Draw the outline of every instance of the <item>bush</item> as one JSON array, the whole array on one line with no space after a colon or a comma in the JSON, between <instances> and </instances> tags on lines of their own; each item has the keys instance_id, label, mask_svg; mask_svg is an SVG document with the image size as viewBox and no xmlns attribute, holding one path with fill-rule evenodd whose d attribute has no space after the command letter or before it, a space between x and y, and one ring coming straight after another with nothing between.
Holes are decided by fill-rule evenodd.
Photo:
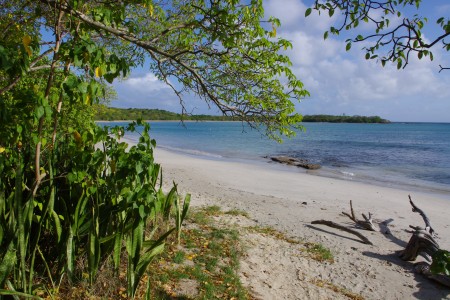
<instances>
[{"instance_id":1,"label":"bush","mask_svg":"<svg viewBox=\"0 0 450 300\"><path fill-rule=\"evenodd\" d=\"M71 128L54 142L43 145L39 172L41 180L35 180L36 143L31 132L26 144L12 134L9 142L0 146L0 287L8 286L8 290L1 290L2 294L22 295L35 293L43 287L35 286L38 276L45 287L50 286L55 291L65 275L70 283L80 281L86 273L91 285L95 280L100 266L110 262L116 273L123 258L127 259L127 272L128 296L133 297L140 280L151 260L164 249L164 240L175 230L179 232L189 204L189 195L181 206L175 184L168 194L163 193L161 185L161 166L154 162L153 151L156 142L149 137L149 124L133 122L127 129L133 132L138 125L143 125L144 129L137 145L131 147L120 140L125 128L101 128L93 124L81 133ZM80 261L87 261L87 264L76 264Z\"/></svg>"}]
</instances>

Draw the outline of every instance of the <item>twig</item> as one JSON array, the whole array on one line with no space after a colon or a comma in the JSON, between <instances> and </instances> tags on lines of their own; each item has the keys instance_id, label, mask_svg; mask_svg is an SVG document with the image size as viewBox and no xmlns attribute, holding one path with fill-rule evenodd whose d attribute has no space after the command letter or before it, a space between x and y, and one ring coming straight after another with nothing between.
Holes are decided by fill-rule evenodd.
<instances>
[{"instance_id":1,"label":"twig","mask_svg":"<svg viewBox=\"0 0 450 300\"><path fill-rule=\"evenodd\" d=\"M416 206L412 200L410 195L408 195L410 203L412 207L412 211L415 212L419 213L422 217L424 221L425 225L425 230L427 230L431 236L435 236L435 232L431 225L430 219L427 217L423 210L422 210Z\"/></svg>"},{"instance_id":2,"label":"twig","mask_svg":"<svg viewBox=\"0 0 450 300\"><path fill-rule=\"evenodd\" d=\"M332 221L322 220L315 220L317 221L312 221L311 224L319 224L328 226L334 228L342 230L355 235L361 239L363 243L371 245L373 245L373 244L370 240L360 233L354 230L341 225L333 222Z\"/></svg>"},{"instance_id":3,"label":"twig","mask_svg":"<svg viewBox=\"0 0 450 300\"><path fill-rule=\"evenodd\" d=\"M360 220L357 219L354 212L352 204L352 200L350 200L350 203L351 215L345 212L342 212L342 214L346 215L358 225L367 230L373 231L377 231L374 226L372 222L372 215L369 211L369 217L368 217L364 214L362 214L364 221Z\"/></svg>"}]
</instances>

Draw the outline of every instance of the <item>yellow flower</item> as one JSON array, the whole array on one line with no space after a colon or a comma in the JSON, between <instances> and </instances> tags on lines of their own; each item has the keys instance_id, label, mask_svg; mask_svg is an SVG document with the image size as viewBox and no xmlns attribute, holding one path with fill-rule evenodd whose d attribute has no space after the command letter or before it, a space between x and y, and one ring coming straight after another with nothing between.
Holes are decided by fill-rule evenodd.
<instances>
[{"instance_id":1,"label":"yellow flower","mask_svg":"<svg viewBox=\"0 0 450 300\"><path fill-rule=\"evenodd\" d=\"M102 75L102 69L101 71L100 67L96 67L95 70L95 76L97 77L101 77Z\"/></svg>"},{"instance_id":2,"label":"yellow flower","mask_svg":"<svg viewBox=\"0 0 450 300\"><path fill-rule=\"evenodd\" d=\"M28 56L31 56L32 55L32 51L30 47L29 47L31 43L31 37L27 35L28 36L24 36L22 39L23 44L26 52L27 52Z\"/></svg>"},{"instance_id":3,"label":"yellow flower","mask_svg":"<svg viewBox=\"0 0 450 300\"><path fill-rule=\"evenodd\" d=\"M73 134L74 138L77 143L81 143L82 141L82 139L80 133L78 131L74 131Z\"/></svg>"}]
</instances>

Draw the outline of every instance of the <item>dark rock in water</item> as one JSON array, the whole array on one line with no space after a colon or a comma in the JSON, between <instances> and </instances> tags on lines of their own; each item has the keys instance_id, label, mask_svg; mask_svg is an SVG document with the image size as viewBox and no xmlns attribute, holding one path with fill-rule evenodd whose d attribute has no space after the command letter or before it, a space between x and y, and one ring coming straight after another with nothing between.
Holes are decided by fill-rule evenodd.
<instances>
[{"instance_id":1,"label":"dark rock in water","mask_svg":"<svg viewBox=\"0 0 450 300\"><path fill-rule=\"evenodd\" d=\"M301 167L307 169L313 170L318 169L321 167L319 164L314 164L310 163L306 160L302 159L297 159L292 157L284 156L278 156L274 157L270 157L271 160L276 162L294 166Z\"/></svg>"}]
</instances>

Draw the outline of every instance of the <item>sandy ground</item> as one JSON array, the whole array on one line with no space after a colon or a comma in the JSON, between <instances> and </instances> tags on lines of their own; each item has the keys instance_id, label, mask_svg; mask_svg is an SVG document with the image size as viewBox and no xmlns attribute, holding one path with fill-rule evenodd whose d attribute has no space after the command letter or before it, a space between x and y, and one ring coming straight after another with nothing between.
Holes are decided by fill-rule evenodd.
<instances>
[{"instance_id":1,"label":"sandy ground","mask_svg":"<svg viewBox=\"0 0 450 300\"><path fill-rule=\"evenodd\" d=\"M417 205L427 213L438 236L438 241L442 249L450 249L449 226L450 200L448 196L412 192L349 181L316 176L300 171L270 164L213 160L179 154L158 149L155 154L157 162L162 164L165 182L176 181L181 193L192 193L192 206L218 205L225 209L242 209L250 214L250 222L264 226L270 226L300 240L319 243L332 250L335 263L321 263L302 257L294 245L274 239L249 234L245 235L248 251L242 262L242 280L259 299L347 299L342 293L334 293L331 288L317 286L322 282L345 289L369 299L450 299L450 290L431 282L412 271L413 263L400 261L395 252L404 248L412 234L406 232L410 224L424 226L420 215L412 212L408 199L409 193ZM310 225L311 221L321 219L331 220L354 229L351 219L341 214L342 210L349 213L349 200L353 200L353 204L356 214L372 212L376 228L386 231L385 223L392 234L358 230L371 240L374 246L363 244L353 235L322 225Z\"/></svg>"}]
</instances>

